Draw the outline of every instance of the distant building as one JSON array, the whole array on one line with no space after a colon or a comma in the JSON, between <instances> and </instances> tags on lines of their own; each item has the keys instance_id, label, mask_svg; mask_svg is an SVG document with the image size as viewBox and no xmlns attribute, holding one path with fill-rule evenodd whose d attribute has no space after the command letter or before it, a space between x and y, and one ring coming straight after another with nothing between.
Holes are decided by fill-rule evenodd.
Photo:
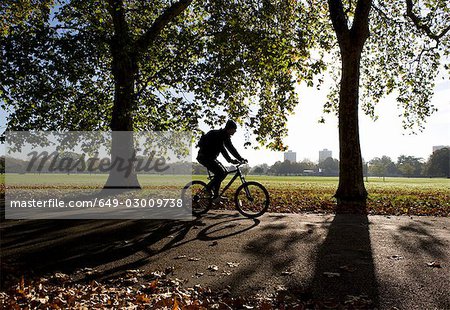
<instances>
[{"instance_id":1,"label":"distant building","mask_svg":"<svg viewBox=\"0 0 450 310\"><path fill-rule=\"evenodd\" d=\"M332 157L332 151L327 149L323 149L322 151L319 151L319 163L322 162L329 157Z\"/></svg>"},{"instance_id":2,"label":"distant building","mask_svg":"<svg viewBox=\"0 0 450 310\"><path fill-rule=\"evenodd\" d=\"M450 146L438 145L440 146L433 146L433 153L439 150L445 148L449 148L450 150Z\"/></svg>"},{"instance_id":3,"label":"distant building","mask_svg":"<svg viewBox=\"0 0 450 310\"><path fill-rule=\"evenodd\" d=\"M292 163L296 162L296 152L291 151L293 150L288 150L288 152L285 152L284 155L284 161L288 160Z\"/></svg>"}]
</instances>

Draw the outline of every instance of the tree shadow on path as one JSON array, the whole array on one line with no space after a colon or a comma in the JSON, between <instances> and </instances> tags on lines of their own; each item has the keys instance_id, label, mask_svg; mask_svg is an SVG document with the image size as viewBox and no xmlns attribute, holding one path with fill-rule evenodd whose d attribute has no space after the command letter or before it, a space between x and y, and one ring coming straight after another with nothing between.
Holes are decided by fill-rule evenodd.
<instances>
[{"instance_id":1,"label":"tree shadow on path","mask_svg":"<svg viewBox=\"0 0 450 310\"><path fill-rule=\"evenodd\" d=\"M339 215L329 216L314 222L297 223L293 226L288 223L280 222L265 223L262 228L263 233L247 242L244 249L248 263L242 265L224 284L230 286L234 294L262 292L273 293L273 288L277 289L279 294L286 294L304 301L311 300L320 302L328 301L332 304L343 304L348 301L358 309L375 308L379 303L378 283L376 277L369 230L369 224L367 216L355 215Z\"/></svg>"},{"instance_id":2,"label":"tree shadow on path","mask_svg":"<svg viewBox=\"0 0 450 310\"><path fill-rule=\"evenodd\" d=\"M314 275L311 282L310 287L312 294L315 298L332 298L338 301L342 302L353 298L366 300L365 294L372 302L371 307L377 307L379 303L379 292L377 279L375 273L374 261L369 230L369 222L366 215L362 215L336 214L329 227L327 235L324 241L320 246L318 250Z\"/></svg>"}]
</instances>

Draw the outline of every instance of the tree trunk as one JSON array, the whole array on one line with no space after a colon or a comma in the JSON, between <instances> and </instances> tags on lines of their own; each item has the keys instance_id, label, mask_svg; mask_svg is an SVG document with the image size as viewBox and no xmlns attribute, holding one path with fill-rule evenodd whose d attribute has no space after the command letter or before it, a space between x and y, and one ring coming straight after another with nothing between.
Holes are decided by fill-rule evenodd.
<instances>
[{"instance_id":1,"label":"tree trunk","mask_svg":"<svg viewBox=\"0 0 450 310\"><path fill-rule=\"evenodd\" d=\"M369 35L369 14L372 4L372 0L358 0L356 6L352 23L352 28L348 28L348 17L341 0L328 0L330 16L337 38L339 45L342 65L341 70L341 77L339 107L339 145L340 143L339 185L335 196L337 199L337 213L366 213L366 206L367 192L364 186L362 161L359 137L359 127L358 120L360 64L361 56L364 44Z\"/></svg>"},{"instance_id":2,"label":"tree trunk","mask_svg":"<svg viewBox=\"0 0 450 310\"><path fill-rule=\"evenodd\" d=\"M342 72L340 89L339 110L339 142L340 146L339 181L339 185L335 195L338 204L337 208L337 212L344 213L361 213L365 212L367 193L364 185L363 174L363 165L362 161L359 134L358 114L359 98L359 70L360 66L361 50L350 43L341 49L342 67Z\"/></svg>"},{"instance_id":3,"label":"tree trunk","mask_svg":"<svg viewBox=\"0 0 450 310\"><path fill-rule=\"evenodd\" d=\"M138 59L153 42L165 26L178 16L191 4L192 0L181 0L174 3L157 18L149 29L143 34L137 40L133 41L125 15L125 8L123 0L109 0L109 11L112 18L114 29L114 35L110 43L110 49L112 57L112 73L114 77L115 85L115 92L111 123L112 137L112 148L111 159L112 163L122 160L124 160L131 164L135 159L135 151L133 139L133 116L135 100L135 81L138 70ZM140 188L136 173L134 169L121 171L115 169L111 169L105 188Z\"/></svg>"},{"instance_id":4,"label":"tree trunk","mask_svg":"<svg viewBox=\"0 0 450 310\"><path fill-rule=\"evenodd\" d=\"M133 137L133 113L135 98L135 81L137 70L137 62L124 14L123 5L120 1L111 1L111 13L113 18L115 33L110 43L110 49L112 57L112 73L114 78L115 88L114 100L111 123L112 136L111 155L111 163L113 164L105 188L140 188L140 187L134 167L135 151ZM121 168L120 166L121 161L123 163Z\"/></svg>"}]
</instances>

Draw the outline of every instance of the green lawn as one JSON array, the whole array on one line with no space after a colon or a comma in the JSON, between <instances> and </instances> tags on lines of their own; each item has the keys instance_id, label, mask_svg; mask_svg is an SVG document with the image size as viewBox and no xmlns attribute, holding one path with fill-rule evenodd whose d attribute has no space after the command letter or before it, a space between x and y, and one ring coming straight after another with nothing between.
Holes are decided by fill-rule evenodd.
<instances>
[{"instance_id":1,"label":"green lawn","mask_svg":"<svg viewBox=\"0 0 450 310\"><path fill-rule=\"evenodd\" d=\"M364 183L369 193L368 202L368 211L373 214L450 216L450 179L437 178L382 178L371 177ZM270 212L333 212L335 205L335 200L333 196L337 188L338 182L338 177L271 176L257 176L249 175L246 179L260 182L268 188L271 197ZM7 176L7 186L14 186L21 185L28 186L69 185L76 185L89 188L101 187L106 181L107 175L65 175L31 174L21 175L17 174ZM147 187L154 185L168 185L181 188L191 179L189 176L170 176L142 175L138 177L142 186ZM238 179L227 194L232 202L234 190L240 183ZM5 191L4 183L5 179L4 175L0 175L0 193ZM207 181L207 176L193 175L192 179ZM231 202L225 208L235 208Z\"/></svg>"}]
</instances>

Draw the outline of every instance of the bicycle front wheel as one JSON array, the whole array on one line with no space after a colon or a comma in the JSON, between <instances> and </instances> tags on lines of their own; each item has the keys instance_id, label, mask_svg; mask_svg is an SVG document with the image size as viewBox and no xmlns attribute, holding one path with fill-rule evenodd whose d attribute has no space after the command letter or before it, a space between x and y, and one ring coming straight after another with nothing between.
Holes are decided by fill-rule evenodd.
<instances>
[{"instance_id":1,"label":"bicycle front wheel","mask_svg":"<svg viewBox=\"0 0 450 310\"><path fill-rule=\"evenodd\" d=\"M183 189L182 196L183 203L187 204L187 205L192 207L192 213L194 216L198 216L207 212L211 208L212 204L212 193L207 187L206 183L202 181L195 180L185 185Z\"/></svg>"},{"instance_id":2,"label":"bicycle front wheel","mask_svg":"<svg viewBox=\"0 0 450 310\"><path fill-rule=\"evenodd\" d=\"M238 211L243 215L250 218L255 218L260 216L266 212L269 206L269 194L265 187L261 184L257 182L245 182L238 188L235 194L235 204Z\"/></svg>"}]
</instances>

